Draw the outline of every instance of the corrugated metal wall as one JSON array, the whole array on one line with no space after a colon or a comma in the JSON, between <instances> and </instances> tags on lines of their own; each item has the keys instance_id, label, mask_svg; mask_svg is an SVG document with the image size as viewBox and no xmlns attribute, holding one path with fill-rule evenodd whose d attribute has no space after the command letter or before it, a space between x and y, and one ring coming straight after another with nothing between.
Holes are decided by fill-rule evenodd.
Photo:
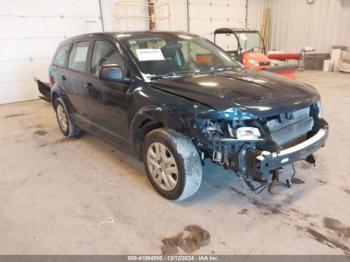
<instances>
[{"instance_id":1,"label":"corrugated metal wall","mask_svg":"<svg viewBox=\"0 0 350 262\"><path fill-rule=\"evenodd\" d=\"M247 14L247 27L251 29L256 29L260 31L261 29L263 14L263 10L268 7L270 6L270 0L247 0L248 11Z\"/></svg>"},{"instance_id":2,"label":"corrugated metal wall","mask_svg":"<svg viewBox=\"0 0 350 262\"><path fill-rule=\"evenodd\" d=\"M270 49L284 50L288 52L295 52L300 51L303 47L308 46L314 47L318 52L328 52L332 45L340 44L350 46L350 32L348 28L350 24L350 1L346 0L315 0L315 4L307 4L307 0L249 0L248 9L248 26L260 29L262 20L262 14L263 8L271 7L272 11L271 42Z\"/></svg>"}]
</instances>

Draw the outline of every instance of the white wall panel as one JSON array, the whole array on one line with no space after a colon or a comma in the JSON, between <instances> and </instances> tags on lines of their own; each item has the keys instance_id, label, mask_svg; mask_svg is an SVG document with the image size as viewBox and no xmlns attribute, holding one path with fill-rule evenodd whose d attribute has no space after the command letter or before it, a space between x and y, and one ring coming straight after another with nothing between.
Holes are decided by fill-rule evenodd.
<instances>
[{"instance_id":1,"label":"white wall panel","mask_svg":"<svg viewBox=\"0 0 350 262\"><path fill-rule=\"evenodd\" d=\"M102 10L103 22L104 26L104 30L107 32L116 31L116 26L114 18L113 8L114 8L113 6L116 1L117 0L101 0Z\"/></svg>"},{"instance_id":2,"label":"white wall panel","mask_svg":"<svg viewBox=\"0 0 350 262\"><path fill-rule=\"evenodd\" d=\"M105 31L114 31L137 30L148 30L148 22L144 20L139 20L133 19L128 25L124 24L121 25L116 22L115 17L115 12L113 12L114 4L119 0L102 0L102 11ZM170 28L168 24L168 20L163 20L160 27L161 30L184 31L187 31L187 0L169 0L170 14ZM148 10L138 8L133 11L138 15L147 15ZM130 11L125 12L117 8L116 13L126 15L124 14ZM164 14L166 10L162 10L162 14Z\"/></svg>"},{"instance_id":3,"label":"white wall panel","mask_svg":"<svg viewBox=\"0 0 350 262\"><path fill-rule=\"evenodd\" d=\"M0 73L1 77L0 82L0 104L33 99L38 97L37 87L34 78L38 78L44 81L48 81L48 68L54 52L60 42L66 38L75 35L92 32L101 31L100 13L98 0L62 0L58 1L36 0L27 1L23 0L13 0L9 1L1 1L0 18Z\"/></svg>"},{"instance_id":4,"label":"white wall panel","mask_svg":"<svg viewBox=\"0 0 350 262\"><path fill-rule=\"evenodd\" d=\"M187 0L170 0L169 3L170 3L171 21L171 30L178 31L187 31L188 27L187 12Z\"/></svg>"},{"instance_id":5,"label":"white wall panel","mask_svg":"<svg viewBox=\"0 0 350 262\"><path fill-rule=\"evenodd\" d=\"M189 0L189 20L190 32L198 34L207 38L213 41L213 33L215 29L222 27L246 27L246 0L218 0L214 1L208 0Z\"/></svg>"},{"instance_id":6,"label":"white wall panel","mask_svg":"<svg viewBox=\"0 0 350 262\"><path fill-rule=\"evenodd\" d=\"M148 29L148 23L146 18L141 19L142 16L148 16L148 10L146 5L148 0L139 1L141 0L135 1L130 1L130 5L126 5L124 0L101 0L102 7L102 11L104 23L104 27L105 31L139 31ZM136 16L140 17L140 18L121 19L117 20L116 17L118 16L124 16L122 17L131 16ZM143 5L139 5L135 2L143 2ZM115 5L119 2L123 4Z\"/></svg>"},{"instance_id":7,"label":"white wall panel","mask_svg":"<svg viewBox=\"0 0 350 262\"><path fill-rule=\"evenodd\" d=\"M319 52L328 52L331 46L337 44L350 45L350 36L348 28L350 24L350 0L316 0L314 5L308 5L305 0L188 0L190 21L188 25L187 16L187 0L169 0L171 15L171 29L164 25L164 30L187 31L188 26L192 32L213 40L213 31L220 27L245 27L247 22L247 27L260 30L264 8L270 7L272 11L271 38L271 49L284 50L288 52L297 52L305 46L315 47ZM53 54L59 42L70 36L91 32L101 31L99 0L62 0L58 1L36 0L13 0L9 1L1 0L0 19L0 76L0 104L31 99L38 97L34 77L47 81L47 70ZM101 0L105 31L114 31L118 30L114 19L113 6L116 0ZM133 30L147 30L147 22L135 22L128 29ZM231 43L222 43L223 47ZM245 8L248 2L248 10Z\"/></svg>"},{"instance_id":8,"label":"white wall panel","mask_svg":"<svg viewBox=\"0 0 350 262\"><path fill-rule=\"evenodd\" d=\"M247 22L247 27L251 29L259 30L260 31L262 26L262 22L263 12L264 9L270 6L270 0L247 0L248 2Z\"/></svg>"},{"instance_id":9,"label":"white wall panel","mask_svg":"<svg viewBox=\"0 0 350 262\"><path fill-rule=\"evenodd\" d=\"M248 0L248 26L252 28L260 29L262 21L263 9L267 7L271 7L272 13L271 36L270 49L284 50L288 52L298 52L306 46L314 47L319 52L329 52L332 45L345 45L350 46L350 36L348 28L350 24L350 0L316 0L314 4L309 5L306 0Z\"/></svg>"},{"instance_id":10,"label":"white wall panel","mask_svg":"<svg viewBox=\"0 0 350 262\"><path fill-rule=\"evenodd\" d=\"M74 1L66 0L55 1L39 0L11 0L9 1L1 1L1 14L12 15L35 16L44 16L48 17L57 16L65 16L90 18L99 14L98 7L98 1L88 0L78 0Z\"/></svg>"}]
</instances>

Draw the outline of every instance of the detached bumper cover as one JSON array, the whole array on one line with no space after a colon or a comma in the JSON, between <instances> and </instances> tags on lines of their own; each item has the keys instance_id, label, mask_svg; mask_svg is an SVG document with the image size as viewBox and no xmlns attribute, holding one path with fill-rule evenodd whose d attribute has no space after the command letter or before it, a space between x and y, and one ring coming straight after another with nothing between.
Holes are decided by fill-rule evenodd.
<instances>
[{"instance_id":1,"label":"detached bumper cover","mask_svg":"<svg viewBox=\"0 0 350 262\"><path fill-rule=\"evenodd\" d=\"M292 163L299 160L303 160L323 146L328 136L328 124L324 121L321 126L317 133L311 137L307 140L301 143L287 149L282 150L278 153L265 151L261 152L261 154L256 157L255 166L256 169L261 172L268 172L279 168Z\"/></svg>"},{"instance_id":2,"label":"detached bumper cover","mask_svg":"<svg viewBox=\"0 0 350 262\"><path fill-rule=\"evenodd\" d=\"M39 80L37 80L37 83L39 91L42 95L43 96L39 96L40 98L49 102L51 101L51 90L50 85L49 83L45 83Z\"/></svg>"}]
</instances>

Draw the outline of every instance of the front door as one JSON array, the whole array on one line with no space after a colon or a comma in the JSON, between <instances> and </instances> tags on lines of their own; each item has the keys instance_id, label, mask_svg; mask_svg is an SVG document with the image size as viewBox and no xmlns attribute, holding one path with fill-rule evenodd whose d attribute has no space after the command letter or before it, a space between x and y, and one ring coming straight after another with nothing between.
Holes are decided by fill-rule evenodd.
<instances>
[{"instance_id":1,"label":"front door","mask_svg":"<svg viewBox=\"0 0 350 262\"><path fill-rule=\"evenodd\" d=\"M85 82L85 86L88 91L87 105L88 109L88 119L99 129L110 135L125 141L126 142L129 138L128 131L127 110L129 103L130 93L129 95L130 84L125 82L107 81L99 78L99 71L102 65L109 65L111 64L120 66L126 74L127 71L126 64L121 54L114 44L107 40L102 39L100 40L95 40L93 46L89 71L90 73Z\"/></svg>"}]
</instances>

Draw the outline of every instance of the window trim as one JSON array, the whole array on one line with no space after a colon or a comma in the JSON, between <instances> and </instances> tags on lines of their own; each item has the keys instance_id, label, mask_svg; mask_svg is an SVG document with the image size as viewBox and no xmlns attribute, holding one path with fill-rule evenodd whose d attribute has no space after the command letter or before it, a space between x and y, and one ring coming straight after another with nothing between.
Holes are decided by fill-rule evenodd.
<instances>
[{"instance_id":1,"label":"window trim","mask_svg":"<svg viewBox=\"0 0 350 262\"><path fill-rule=\"evenodd\" d=\"M87 74L87 67L89 63L89 58L91 46L91 39L79 39L75 41L73 41L72 40L71 45L67 61L66 62L66 69L71 71L74 72L83 74ZM88 49L86 56L85 67L83 72L81 71L70 68L69 67L69 59L72 51L75 44L81 43L82 42L89 42Z\"/></svg>"},{"instance_id":2,"label":"window trim","mask_svg":"<svg viewBox=\"0 0 350 262\"><path fill-rule=\"evenodd\" d=\"M72 43L68 43L60 45L59 46L56 51L54 55L52 60L51 65L59 68L67 69L69 57L72 46ZM63 65L60 65L54 64L54 61L58 53L64 46L68 46L67 55Z\"/></svg>"},{"instance_id":3,"label":"window trim","mask_svg":"<svg viewBox=\"0 0 350 262\"><path fill-rule=\"evenodd\" d=\"M100 37L92 40L91 47L91 53L89 62L89 66L87 74L95 78L99 79L99 77L92 73L91 68L92 64L93 54L95 46L95 43L98 41L104 41L109 43L118 51L121 56L123 60L124 64L124 68L122 68L123 70L128 68L126 58L125 60L124 54L120 48L114 42L107 38L104 38Z\"/></svg>"}]
</instances>

